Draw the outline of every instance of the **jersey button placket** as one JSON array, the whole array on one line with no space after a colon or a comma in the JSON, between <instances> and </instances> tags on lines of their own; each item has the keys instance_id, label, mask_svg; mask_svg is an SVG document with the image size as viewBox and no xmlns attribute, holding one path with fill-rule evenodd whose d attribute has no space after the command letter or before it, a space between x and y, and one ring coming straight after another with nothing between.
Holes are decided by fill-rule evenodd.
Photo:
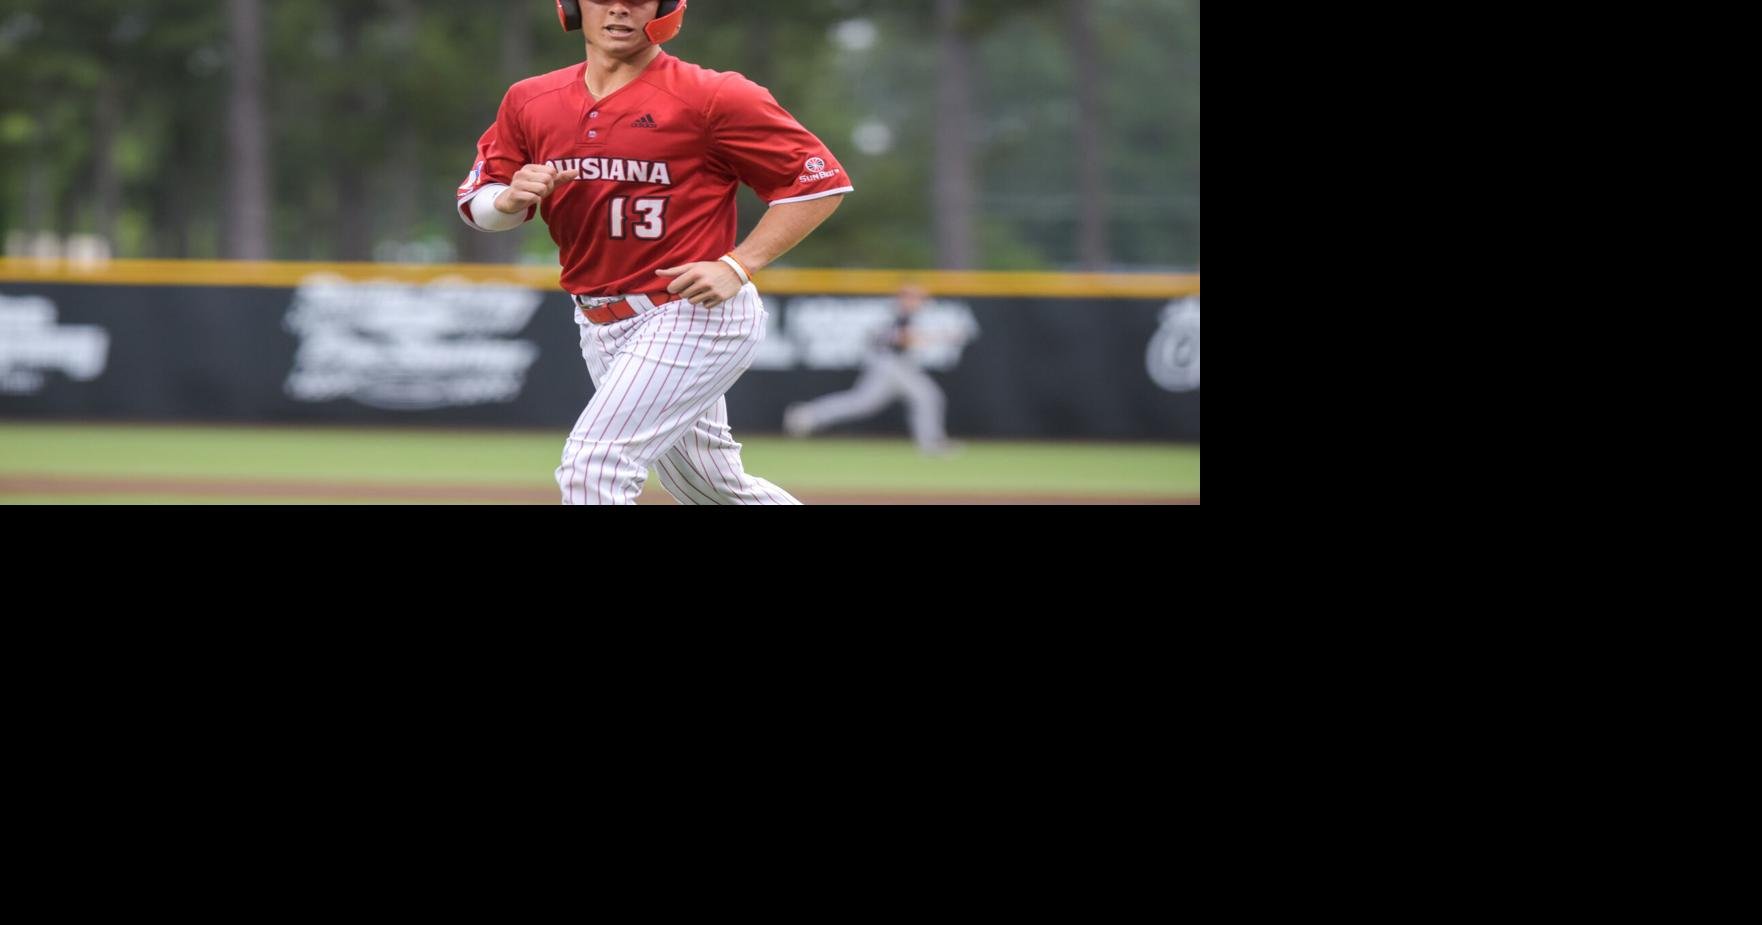
<instances>
[{"instance_id":1,"label":"jersey button placket","mask_svg":"<svg viewBox=\"0 0 1762 925\"><path fill-rule=\"evenodd\" d=\"M596 107L589 110L583 123L583 130L581 136L583 142L596 147L604 144L608 139L612 120L609 114L601 108Z\"/></svg>"}]
</instances>

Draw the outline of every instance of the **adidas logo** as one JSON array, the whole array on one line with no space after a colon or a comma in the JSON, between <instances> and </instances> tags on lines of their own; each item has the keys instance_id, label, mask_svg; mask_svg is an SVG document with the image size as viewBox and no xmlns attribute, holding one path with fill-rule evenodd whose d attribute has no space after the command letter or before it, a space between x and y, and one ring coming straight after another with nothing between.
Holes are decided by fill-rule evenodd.
<instances>
[{"instance_id":1,"label":"adidas logo","mask_svg":"<svg viewBox=\"0 0 1762 925\"><path fill-rule=\"evenodd\" d=\"M658 128L658 123L653 119L652 115L646 114L632 123L631 127L644 128Z\"/></svg>"}]
</instances>

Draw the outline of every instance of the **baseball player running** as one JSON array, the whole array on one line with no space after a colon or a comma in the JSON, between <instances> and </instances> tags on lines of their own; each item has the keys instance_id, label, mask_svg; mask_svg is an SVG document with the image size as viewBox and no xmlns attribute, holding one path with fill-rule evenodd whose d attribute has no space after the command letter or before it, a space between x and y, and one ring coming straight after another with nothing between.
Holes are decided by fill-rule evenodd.
<instances>
[{"instance_id":1,"label":"baseball player running","mask_svg":"<svg viewBox=\"0 0 1762 925\"><path fill-rule=\"evenodd\" d=\"M873 416L897 401L906 402L912 434L920 453L929 456L953 455L958 446L947 439L944 423L945 393L911 356L911 349L932 339L919 328L917 316L927 303L928 292L919 285L906 285L898 292L893 323L877 335L858 379L851 389L787 407L784 420L785 431L792 436L803 437L837 424Z\"/></svg>"},{"instance_id":2,"label":"baseball player running","mask_svg":"<svg viewBox=\"0 0 1762 925\"><path fill-rule=\"evenodd\" d=\"M509 231L541 213L560 251L561 284L575 301L583 355L596 390L566 442L556 476L565 504L635 504L652 464L669 494L684 504L799 504L781 488L746 472L727 423L726 392L750 365L765 329L766 312L751 278L818 228L854 187L830 151L759 86L739 74L710 71L669 55L659 47L680 32L687 0L556 0L563 28L586 34L586 62L514 84L478 145L476 164L458 192L459 214L474 229ZM737 192L743 182L771 205L751 234L737 248Z\"/></svg>"}]
</instances>

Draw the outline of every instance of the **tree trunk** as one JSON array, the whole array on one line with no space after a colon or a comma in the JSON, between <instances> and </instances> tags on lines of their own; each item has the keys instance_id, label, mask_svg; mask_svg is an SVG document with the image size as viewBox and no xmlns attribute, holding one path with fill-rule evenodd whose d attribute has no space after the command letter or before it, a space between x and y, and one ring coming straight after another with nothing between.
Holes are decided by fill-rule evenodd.
<instances>
[{"instance_id":1,"label":"tree trunk","mask_svg":"<svg viewBox=\"0 0 1762 925\"><path fill-rule=\"evenodd\" d=\"M187 259L193 256L191 236L194 216L190 204L201 188L198 184L199 169L191 164L195 157L193 139L200 137L201 131L186 115L174 114L167 131L168 141L161 164L162 176L148 188L148 222L152 231L143 247L143 256L162 259Z\"/></svg>"},{"instance_id":2,"label":"tree trunk","mask_svg":"<svg viewBox=\"0 0 1762 925\"><path fill-rule=\"evenodd\" d=\"M232 60L228 139L229 171L227 214L230 224L224 247L229 258L264 261L271 257L270 238L271 209L268 139L265 105L262 12L262 0L228 0Z\"/></svg>"},{"instance_id":3,"label":"tree trunk","mask_svg":"<svg viewBox=\"0 0 1762 925\"><path fill-rule=\"evenodd\" d=\"M24 162L24 194L22 228L26 233L23 253L34 253L41 235L51 232L51 213L54 208L53 175L49 167L47 132L43 131L34 144Z\"/></svg>"},{"instance_id":4,"label":"tree trunk","mask_svg":"<svg viewBox=\"0 0 1762 925\"><path fill-rule=\"evenodd\" d=\"M93 129L93 181L95 196L94 232L106 241L113 253L118 249L118 219L121 208L121 182L114 155L115 143L122 118L121 93L118 76L107 72L100 80L96 94Z\"/></svg>"},{"instance_id":5,"label":"tree trunk","mask_svg":"<svg viewBox=\"0 0 1762 925\"><path fill-rule=\"evenodd\" d=\"M935 148L932 212L939 263L945 269L971 269L978 264L976 237L976 186L973 164L973 93L971 61L975 47L963 21L962 0L936 0L937 52L940 81L938 85Z\"/></svg>"},{"instance_id":6,"label":"tree trunk","mask_svg":"<svg viewBox=\"0 0 1762 925\"><path fill-rule=\"evenodd\" d=\"M390 112L392 142L382 175L380 191L384 199L383 207L378 210L386 219L370 243L369 259L381 259L377 246L384 243L407 245L415 242L421 217L419 213L423 199L420 138L422 131L408 107L394 106ZM412 0L390 0L389 4L398 48L408 57L414 57L421 23L419 5Z\"/></svg>"},{"instance_id":7,"label":"tree trunk","mask_svg":"<svg viewBox=\"0 0 1762 925\"><path fill-rule=\"evenodd\" d=\"M1105 84L1098 53L1094 22L1093 0L1071 0L1069 7L1072 57L1077 93L1076 143L1078 194L1078 254L1081 268L1092 271L1103 271L1110 263L1107 232L1108 221L1106 171L1106 115L1102 89Z\"/></svg>"},{"instance_id":8,"label":"tree trunk","mask_svg":"<svg viewBox=\"0 0 1762 925\"><path fill-rule=\"evenodd\" d=\"M526 233L525 228L499 233L487 233L475 230L461 223L456 224L458 249L462 259L468 262L507 264L518 262L521 242ZM532 31L530 21L520 16L503 16L500 49L500 75L505 87L532 76ZM459 149L463 155L473 153L476 137L459 141ZM460 172L461 179L473 163L465 163Z\"/></svg>"},{"instance_id":9,"label":"tree trunk","mask_svg":"<svg viewBox=\"0 0 1762 925\"><path fill-rule=\"evenodd\" d=\"M382 223L385 189L372 165L383 162L383 152L371 143L385 135L376 121L388 117L382 112L374 112L370 98L371 90L367 83L358 80L348 83L333 101L335 116L345 125L377 125L372 131L358 134L350 150L356 164L337 171L334 179L321 177L318 181L334 188L330 211L335 251L334 259L351 262L367 262L373 260L373 245L377 227ZM334 7L342 61L358 60L362 55L362 32L377 12L364 3L340 3Z\"/></svg>"},{"instance_id":10,"label":"tree trunk","mask_svg":"<svg viewBox=\"0 0 1762 925\"><path fill-rule=\"evenodd\" d=\"M172 259L187 259L192 256L190 234L192 216L188 205L187 184L174 182L163 187L159 196L156 210L155 232L148 245L150 254L156 257Z\"/></svg>"}]
</instances>

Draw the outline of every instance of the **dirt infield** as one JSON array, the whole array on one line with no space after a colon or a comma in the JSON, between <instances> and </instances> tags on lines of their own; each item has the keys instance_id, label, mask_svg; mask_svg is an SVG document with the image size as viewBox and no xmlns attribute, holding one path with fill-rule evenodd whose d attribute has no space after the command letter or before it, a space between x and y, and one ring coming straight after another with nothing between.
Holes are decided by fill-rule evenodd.
<instances>
[{"instance_id":1,"label":"dirt infield","mask_svg":"<svg viewBox=\"0 0 1762 925\"><path fill-rule=\"evenodd\" d=\"M367 482L205 479L132 477L80 477L23 474L0 476L0 495L35 495L52 502L55 496L115 496L117 503L126 503L131 496L168 496L211 499L270 499L292 503L356 502L557 505L559 498L555 489L466 484L397 485ZM796 494L805 503L828 505L947 505L1098 504L1169 505L1200 504L1200 498L1003 493L937 494L915 493L808 491ZM650 485L638 503L667 505L677 503L658 486Z\"/></svg>"}]
</instances>

